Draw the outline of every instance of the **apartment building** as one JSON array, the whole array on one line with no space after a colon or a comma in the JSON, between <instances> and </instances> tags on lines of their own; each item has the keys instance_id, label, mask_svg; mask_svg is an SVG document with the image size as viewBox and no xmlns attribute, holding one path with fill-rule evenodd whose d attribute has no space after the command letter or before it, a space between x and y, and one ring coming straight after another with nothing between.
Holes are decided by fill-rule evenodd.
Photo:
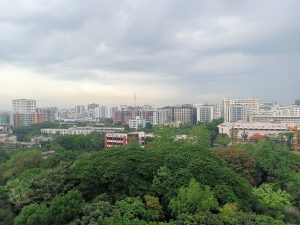
<instances>
[{"instance_id":1,"label":"apartment building","mask_svg":"<svg viewBox=\"0 0 300 225\"><path fill-rule=\"evenodd\" d=\"M37 115L39 115L39 117L43 117L43 120L46 121L55 122L56 119L57 109L56 107L45 107L43 108L37 108L36 111Z\"/></svg>"},{"instance_id":2,"label":"apartment building","mask_svg":"<svg viewBox=\"0 0 300 225\"><path fill-rule=\"evenodd\" d=\"M223 105L224 121L227 122L231 122L230 113L230 109L232 113L234 110L238 110L238 109L237 105L244 106L247 110L247 120L245 121L249 121L250 119L250 115L255 113L258 111L260 104L260 103L259 99L255 98L250 98L234 99L224 98L223 101ZM229 106L234 105L235 105L233 108ZM240 110L243 110L241 106Z\"/></svg>"},{"instance_id":3,"label":"apartment building","mask_svg":"<svg viewBox=\"0 0 300 225\"><path fill-rule=\"evenodd\" d=\"M256 113L252 114L250 117L250 121L253 122L274 122L289 123L287 124L294 123L300 123L300 106L295 105L285 106L281 106L275 105L277 106L274 106L269 109L265 109L263 108L256 111Z\"/></svg>"},{"instance_id":4,"label":"apartment building","mask_svg":"<svg viewBox=\"0 0 300 225\"><path fill-rule=\"evenodd\" d=\"M12 100L12 111L11 115L10 120L11 125L15 127L23 126L27 126L31 125L35 122L36 114L36 100L30 99L14 99L16 100Z\"/></svg>"}]
</instances>

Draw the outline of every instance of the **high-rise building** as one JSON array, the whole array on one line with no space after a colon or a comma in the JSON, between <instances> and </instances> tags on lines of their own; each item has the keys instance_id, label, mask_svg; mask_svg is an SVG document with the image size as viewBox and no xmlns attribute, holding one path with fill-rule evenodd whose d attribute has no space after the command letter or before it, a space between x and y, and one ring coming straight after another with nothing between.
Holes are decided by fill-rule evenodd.
<instances>
[{"instance_id":1,"label":"high-rise building","mask_svg":"<svg viewBox=\"0 0 300 225\"><path fill-rule=\"evenodd\" d=\"M231 105L227 107L228 111L228 122L232 123L239 122L247 122L248 118L248 110L247 106L243 105L234 104L236 105Z\"/></svg>"},{"instance_id":2,"label":"high-rise building","mask_svg":"<svg viewBox=\"0 0 300 225\"><path fill-rule=\"evenodd\" d=\"M38 108L37 107L36 112L38 115L42 115L44 117L44 121L55 122L57 112L57 108L55 107L46 107L42 108Z\"/></svg>"},{"instance_id":3,"label":"high-rise building","mask_svg":"<svg viewBox=\"0 0 300 225\"><path fill-rule=\"evenodd\" d=\"M79 105L75 106L75 118L77 119L84 118L85 116L85 106L83 105Z\"/></svg>"},{"instance_id":4,"label":"high-rise building","mask_svg":"<svg viewBox=\"0 0 300 225\"><path fill-rule=\"evenodd\" d=\"M224 98L223 101L223 106L224 120L225 122L229 122L229 112L230 108L228 108L232 105L236 105L245 106L247 110L247 116L248 116L247 120L249 120L251 115L252 114L256 113L258 111L260 103L258 98L250 98L236 99L232 99Z\"/></svg>"},{"instance_id":5,"label":"high-rise building","mask_svg":"<svg viewBox=\"0 0 300 225\"><path fill-rule=\"evenodd\" d=\"M174 122L174 108L169 106L165 106L167 107L159 108L158 111L158 123L161 124L170 124Z\"/></svg>"},{"instance_id":6,"label":"high-rise building","mask_svg":"<svg viewBox=\"0 0 300 225\"><path fill-rule=\"evenodd\" d=\"M197 113L197 122L209 122L213 120L214 118L214 106L212 105L199 105L196 107Z\"/></svg>"},{"instance_id":7,"label":"high-rise building","mask_svg":"<svg viewBox=\"0 0 300 225\"><path fill-rule=\"evenodd\" d=\"M27 126L31 125L35 122L36 118L36 101L31 99L14 99L16 100L12 100L12 111L10 121L12 126L16 127L23 126Z\"/></svg>"}]
</instances>

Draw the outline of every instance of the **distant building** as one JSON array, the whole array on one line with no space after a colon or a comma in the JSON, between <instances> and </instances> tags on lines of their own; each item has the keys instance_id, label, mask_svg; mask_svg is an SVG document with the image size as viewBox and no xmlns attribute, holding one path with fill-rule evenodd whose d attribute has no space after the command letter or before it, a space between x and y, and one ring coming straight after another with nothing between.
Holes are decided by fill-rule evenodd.
<instances>
[{"instance_id":1,"label":"distant building","mask_svg":"<svg viewBox=\"0 0 300 225\"><path fill-rule=\"evenodd\" d=\"M80 119L85 117L85 106L83 105L79 105L75 106L75 117L76 119Z\"/></svg>"},{"instance_id":2,"label":"distant building","mask_svg":"<svg viewBox=\"0 0 300 225\"><path fill-rule=\"evenodd\" d=\"M161 124L170 124L174 122L174 108L169 106L165 106L167 107L159 108L158 111L158 123Z\"/></svg>"},{"instance_id":3,"label":"distant building","mask_svg":"<svg viewBox=\"0 0 300 225\"><path fill-rule=\"evenodd\" d=\"M124 132L124 128L108 127L70 127L72 128L64 129L55 129L49 128L45 129L41 129L41 133L44 134L48 134L52 135L56 134L67 135L77 135L81 134L86 135L90 134L94 132L103 133L111 133L120 132Z\"/></svg>"},{"instance_id":4,"label":"distant building","mask_svg":"<svg viewBox=\"0 0 300 225\"><path fill-rule=\"evenodd\" d=\"M6 112L0 112L0 125L6 125L10 124L10 113Z\"/></svg>"},{"instance_id":5,"label":"distant building","mask_svg":"<svg viewBox=\"0 0 300 225\"><path fill-rule=\"evenodd\" d=\"M55 122L56 119L57 109L56 107L46 107L42 108L38 108L37 107L36 112L38 115L42 115L44 117L44 121Z\"/></svg>"},{"instance_id":6,"label":"distant building","mask_svg":"<svg viewBox=\"0 0 300 225\"><path fill-rule=\"evenodd\" d=\"M128 123L129 127L129 128L133 129L138 130L145 127L146 125L146 120L141 118L138 116L137 115L135 119L130 119Z\"/></svg>"},{"instance_id":7,"label":"distant building","mask_svg":"<svg viewBox=\"0 0 300 225\"><path fill-rule=\"evenodd\" d=\"M295 100L295 105L300 106L300 99L296 99L298 100Z\"/></svg>"},{"instance_id":8,"label":"distant building","mask_svg":"<svg viewBox=\"0 0 300 225\"><path fill-rule=\"evenodd\" d=\"M197 113L197 122L209 122L213 120L214 118L214 106L212 105L199 105L196 107Z\"/></svg>"},{"instance_id":9,"label":"distant building","mask_svg":"<svg viewBox=\"0 0 300 225\"><path fill-rule=\"evenodd\" d=\"M274 106L269 109L260 109L255 113L250 116L250 121L253 122L274 122L289 123L287 124L294 123L300 123L300 106L295 105L287 106L281 106L275 105L277 106Z\"/></svg>"},{"instance_id":10,"label":"distant building","mask_svg":"<svg viewBox=\"0 0 300 225\"><path fill-rule=\"evenodd\" d=\"M188 123L195 123L196 111L196 110L192 105L186 104L187 105L182 105L174 106L174 122L177 123L185 124Z\"/></svg>"},{"instance_id":11,"label":"distant building","mask_svg":"<svg viewBox=\"0 0 300 225\"><path fill-rule=\"evenodd\" d=\"M231 136L232 132L232 128L233 129L237 131L237 137L241 138L243 133L246 133L248 137L258 134L262 136L265 136L271 134L276 135L280 133L289 132L288 128L297 125L299 130L300 130L300 124L293 124L277 123L265 122L267 123L257 122L243 122L231 123L225 122L225 123L218 125L219 133L228 134L226 135Z\"/></svg>"},{"instance_id":12,"label":"distant building","mask_svg":"<svg viewBox=\"0 0 300 225\"><path fill-rule=\"evenodd\" d=\"M186 104L184 105L168 106L161 108L158 109L158 123L161 124L178 124L195 123L196 121L196 110L192 105Z\"/></svg>"},{"instance_id":13,"label":"distant building","mask_svg":"<svg viewBox=\"0 0 300 225\"><path fill-rule=\"evenodd\" d=\"M105 135L105 148L121 146L126 146L132 139L132 141L135 140L143 147L145 144L145 133L143 132L132 132L127 134L117 133L109 133Z\"/></svg>"},{"instance_id":14,"label":"distant building","mask_svg":"<svg viewBox=\"0 0 300 225\"><path fill-rule=\"evenodd\" d=\"M243 122L247 122L248 118L248 107L244 105L241 105L235 104L227 107L227 121L233 123L243 121Z\"/></svg>"},{"instance_id":15,"label":"distant building","mask_svg":"<svg viewBox=\"0 0 300 225\"><path fill-rule=\"evenodd\" d=\"M14 99L16 100L12 100L12 111L11 115L10 120L11 125L15 127L24 126L28 126L33 124L36 120L36 101L31 99Z\"/></svg>"},{"instance_id":16,"label":"distant building","mask_svg":"<svg viewBox=\"0 0 300 225\"><path fill-rule=\"evenodd\" d=\"M232 112L232 108L229 107L232 105L236 105L245 106L245 107L247 110L247 121L249 121L250 117L250 115L256 113L259 108L260 104L259 99L255 98L236 99L232 99L224 98L223 101L223 105L224 121L226 122L230 122L229 110L231 109Z\"/></svg>"}]
</instances>

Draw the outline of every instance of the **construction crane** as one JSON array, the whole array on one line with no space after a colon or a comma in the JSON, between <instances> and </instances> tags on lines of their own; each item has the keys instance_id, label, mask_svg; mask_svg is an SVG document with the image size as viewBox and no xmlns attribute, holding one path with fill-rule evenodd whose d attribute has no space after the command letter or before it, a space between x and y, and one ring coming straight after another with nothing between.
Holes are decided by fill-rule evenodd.
<instances>
[{"instance_id":1,"label":"construction crane","mask_svg":"<svg viewBox=\"0 0 300 225\"><path fill-rule=\"evenodd\" d=\"M294 151L295 157L297 157L299 153L298 150L299 146L298 141L298 127L296 126L292 127L288 127L288 128L289 131L293 131L294 133L294 142L293 140Z\"/></svg>"}]
</instances>

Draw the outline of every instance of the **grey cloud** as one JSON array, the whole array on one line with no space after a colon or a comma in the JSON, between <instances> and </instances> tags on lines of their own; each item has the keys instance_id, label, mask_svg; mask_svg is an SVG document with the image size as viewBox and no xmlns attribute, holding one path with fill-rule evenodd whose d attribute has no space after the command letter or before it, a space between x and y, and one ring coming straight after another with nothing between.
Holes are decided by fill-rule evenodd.
<instances>
[{"instance_id":1,"label":"grey cloud","mask_svg":"<svg viewBox=\"0 0 300 225\"><path fill-rule=\"evenodd\" d=\"M104 1L91 0L83 1L76 0L56 1L25 1L13 0L8 2L1 2L0 7L5 10L0 15L0 46L0 61L11 63L34 69L42 74L65 80L91 79L107 84L127 82L141 85L146 82L150 84L161 83L168 85L181 85L189 90L191 94L199 95L211 92L226 93L253 92L263 96L267 93L254 82L266 82L271 75L280 81L283 71L286 78L300 80L292 74L299 69L299 26L300 16L298 12L300 2L296 0L268 0L264 1L254 0L237 1L227 0L151 0L138 1L132 0L116 1L118 0ZM101 70L119 74L110 77L106 75L102 77L96 72ZM282 83L274 81L274 86L279 88ZM140 79L129 73L142 74ZM282 64L280 70L276 64ZM281 99L290 99L286 96ZM250 82L244 83L249 78Z\"/></svg>"}]
</instances>

